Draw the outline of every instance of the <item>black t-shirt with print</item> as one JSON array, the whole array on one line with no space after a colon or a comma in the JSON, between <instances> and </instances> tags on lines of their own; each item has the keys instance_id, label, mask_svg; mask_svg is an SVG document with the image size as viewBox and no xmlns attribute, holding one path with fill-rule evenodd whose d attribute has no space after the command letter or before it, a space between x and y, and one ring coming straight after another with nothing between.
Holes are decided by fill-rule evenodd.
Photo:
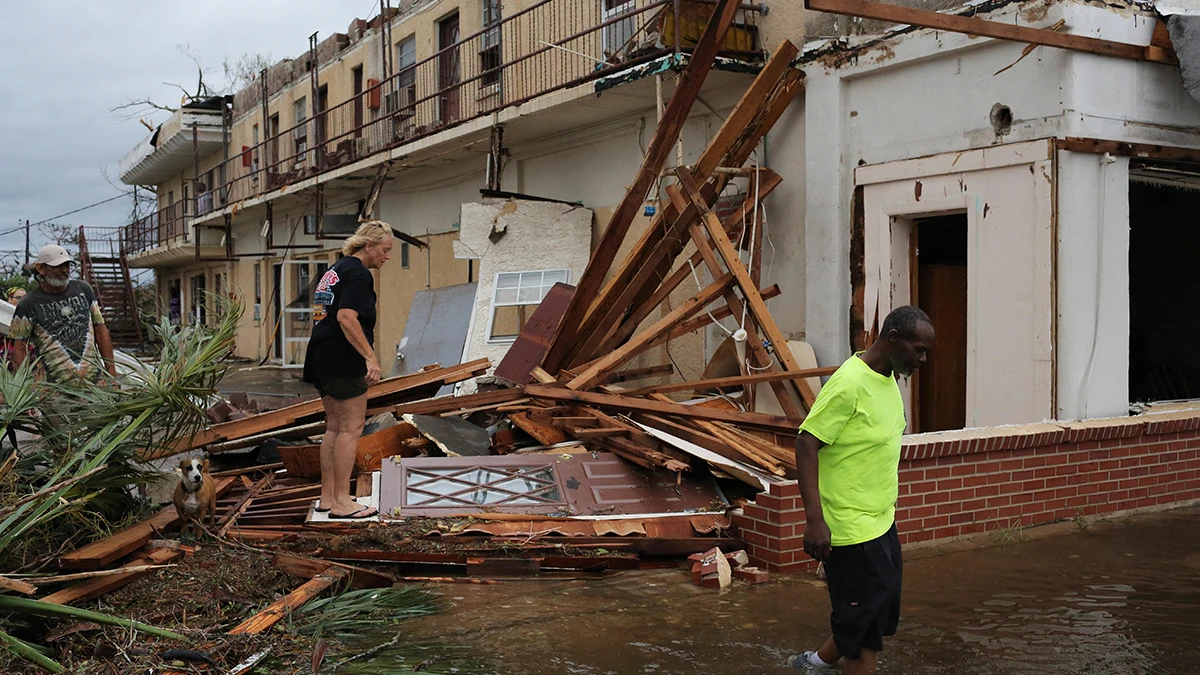
<instances>
[{"instance_id":1,"label":"black t-shirt with print","mask_svg":"<svg viewBox=\"0 0 1200 675\"><path fill-rule=\"evenodd\" d=\"M351 256L339 260L321 278L313 295L313 319L315 324L307 347L303 379L307 382L316 383L336 377L354 377L366 374L366 362L345 336L337 318L338 309L350 309L357 312L359 322L369 344L373 346L376 317L376 296L373 277L358 257Z\"/></svg>"}]
</instances>

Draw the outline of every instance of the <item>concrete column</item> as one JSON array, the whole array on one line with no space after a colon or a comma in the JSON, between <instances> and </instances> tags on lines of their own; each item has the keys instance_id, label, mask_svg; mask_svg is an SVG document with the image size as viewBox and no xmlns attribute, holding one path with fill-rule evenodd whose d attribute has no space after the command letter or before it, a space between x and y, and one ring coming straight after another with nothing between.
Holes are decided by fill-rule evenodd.
<instances>
[{"instance_id":1,"label":"concrete column","mask_svg":"<svg viewBox=\"0 0 1200 675\"><path fill-rule=\"evenodd\" d=\"M1058 254L1057 275L1057 415L1058 419L1081 419L1127 415L1129 351L1129 229L1128 162L1126 158L1062 151L1058 152L1057 206Z\"/></svg>"},{"instance_id":2,"label":"concrete column","mask_svg":"<svg viewBox=\"0 0 1200 675\"><path fill-rule=\"evenodd\" d=\"M806 150L805 274L806 282L805 325L807 339L813 346L819 363L823 365L839 364L850 354L849 322L851 297L849 259L853 166L856 160L846 141L846 110L844 90L841 79L835 76L810 75L806 88L805 132Z\"/></svg>"}]
</instances>

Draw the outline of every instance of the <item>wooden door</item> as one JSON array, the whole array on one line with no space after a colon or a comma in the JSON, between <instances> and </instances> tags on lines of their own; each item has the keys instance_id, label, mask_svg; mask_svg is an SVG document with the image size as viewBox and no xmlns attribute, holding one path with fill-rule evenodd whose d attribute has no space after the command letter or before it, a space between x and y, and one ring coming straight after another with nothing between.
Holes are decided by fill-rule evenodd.
<instances>
[{"instance_id":1,"label":"wooden door","mask_svg":"<svg viewBox=\"0 0 1200 675\"><path fill-rule=\"evenodd\" d=\"M439 55L438 62L439 118L440 123L447 124L457 121L460 115L459 104L460 58L458 45L459 37L459 15L456 13L439 22Z\"/></svg>"}]
</instances>

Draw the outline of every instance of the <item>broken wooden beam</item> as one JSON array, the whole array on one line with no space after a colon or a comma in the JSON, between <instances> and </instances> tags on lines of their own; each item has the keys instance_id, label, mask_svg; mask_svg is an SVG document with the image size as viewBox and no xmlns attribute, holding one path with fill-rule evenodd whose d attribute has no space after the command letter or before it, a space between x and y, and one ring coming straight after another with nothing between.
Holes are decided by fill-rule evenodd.
<instances>
[{"instance_id":1,"label":"broken wooden beam","mask_svg":"<svg viewBox=\"0 0 1200 675\"><path fill-rule=\"evenodd\" d=\"M673 403L666 403L627 396L572 390L542 385L528 385L527 392L532 396L548 399L573 402L610 410L646 412L673 415L689 418L722 421L791 433L796 433L802 420L759 413L749 413L736 410L728 410Z\"/></svg>"},{"instance_id":2,"label":"broken wooden beam","mask_svg":"<svg viewBox=\"0 0 1200 675\"><path fill-rule=\"evenodd\" d=\"M633 389L623 390L619 394L629 396L639 396L655 393L662 393L680 391L696 391L743 386L750 384L765 383L776 381L805 379L813 377L820 377L832 375L838 367L824 367L791 371L763 373L750 375L736 376L650 386Z\"/></svg>"},{"instance_id":3,"label":"broken wooden beam","mask_svg":"<svg viewBox=\"0 0 1200 675\"><path fill-rule=\"evenodd\" d=\"M325 561L306 558L300 556L282 553L276 553L272 559L272 565L292 575L302 577L309 577L317 575L331 565L336 567L342 571L350 586L356 588L384 588L389 587L394 583L394 579L389 575L363 568Z\"/></svg>"},{"instance_id":4,"label":"broken wooden beam","mask_svg":"<svg viewBox=\"0 0 1200 675\"><path fill-rule=\"evenodd\" d=\"M291 406L250 416L240 420L214 425L192 436L179 439L172 448L152 453L144 459L154 459L219 442L233 440L258 435L302 422L309 418L324 417L323 401L316 399ZM368 389L368 408L399 403L397 399L412 396L423 397L434 394L441 386L458 382L483 374L490 365L490 361L485 358L445 368L439 367L380 381Z\"/></svg>"},{"instance_id":5,"label":"broken wooden beam","mask_svg":"<svg viewBox=\"0 0 1200 675\"><path fill-rule=\"evenodd\" d=\"M717 0L717 4L664 111L637 173L609 221L579 282L575 293L542 365L550 373L556 372L564 366L564 357L576 341L581 324L604 281L636 215L676 144L706 78L713 66L726 34L740 6L740 2L729 0Z\"/></svg>"},{"instance_id":6,"label":"broken wooden beam","mask_svg":"<svg viewBox=\"0 0 1200 675\"><path fill-rule=\"evenodd\" d=\"M1021 43L1053 47L1074 51L1173 65L1178 65L1178 61L1169 51L1159 47L1138 45L1000 22L978 17L943 13L869 0L805 0L804 5L806 9L928 28L980 37L985 37Z\"/></svg>"},{"instance_id":7,"label":"broken wooden beam","mask_svg":"<svg viewBox=\"0 0 1200 675\"><path fill-rule=\"evenodd\" d=\"M140 569L140 571L133 571L90 579L81 583L73 585L41 598L45 602L65 605L102 596L148 575L150 570L145 570L145 566L171 564L184 556L184 550L168 548L160 548L152 550L122 566L122 569Z\"/></svg>"},{"instance_id":8,"label":"broken wooden beam","mask_svg":"<svg viewBox=\"0 0 1200 675\"><path fill-rule=\"evenodd\" d=\"M248 634L259 634L267 631L291 612L301 607L347 576L346 570L333 564L326 564L326 568L319 572L307 582L270 605L259 613L247 619L229 631L229 635Z\"/></svg>"},{"instance_id":9,"label":"broken wooden beam","mask_svg":"<svg viewBox=\"0 0 1200 675\"><path fill-rule=\"evenodd\" d=\"M122 530L111 536L88 545L59 557L59 566L66 569L90 570L105 567L144 546L156 533L174 526L181 520L173 504L162 509L148 519ZM236 481L233 476L216 480L216 492L218 497L228 490Z\"/></svg>"},{"instance_id":10,"label":"broken wooden beam","mask_svg":"<svg viewBox=\"0 0 1200 675\"><path fill-rule=\"evenodd\" d=\"M232 526L236 523L238 519L249 507L251 503L274 479L274 474L268 474L255 483L223 519L222 524L217 533L217 538L221 539L225 537Z\"/></svg>"}]
</instances>

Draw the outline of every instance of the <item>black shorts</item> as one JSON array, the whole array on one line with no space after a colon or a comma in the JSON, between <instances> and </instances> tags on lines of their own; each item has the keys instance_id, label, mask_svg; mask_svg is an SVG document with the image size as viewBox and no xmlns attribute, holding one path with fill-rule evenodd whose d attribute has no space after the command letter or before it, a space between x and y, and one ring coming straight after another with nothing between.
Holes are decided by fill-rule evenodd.
<instances>
[{"instance_id":1,"label":"black shorts","mask_svg":"<svg viewBox=\"0 0 1200 675\"><path fill-rule=\"evenodd\" d=\"M319 379L314 383L321 398L328 396L338 400L346 400L355 398L366 394L368 387L365 376L359 376L350 377L335 377Z\"/></svg>"},{"instance_id":2,"label":"black shorts","mask_svg":"<svg viewBox=\"0 0 1200 675\"><path fill-rule=\"evenodd\" d=\"M883 648L883 637L895 634L900 614L902 578L902 557L896 527L894 523L886 534L862 544L832 547L824 568L832 607L831 618L832 635L839 652L848 659L860 659L862 648L880 652Z\"/></svg>"}]
</instances>

